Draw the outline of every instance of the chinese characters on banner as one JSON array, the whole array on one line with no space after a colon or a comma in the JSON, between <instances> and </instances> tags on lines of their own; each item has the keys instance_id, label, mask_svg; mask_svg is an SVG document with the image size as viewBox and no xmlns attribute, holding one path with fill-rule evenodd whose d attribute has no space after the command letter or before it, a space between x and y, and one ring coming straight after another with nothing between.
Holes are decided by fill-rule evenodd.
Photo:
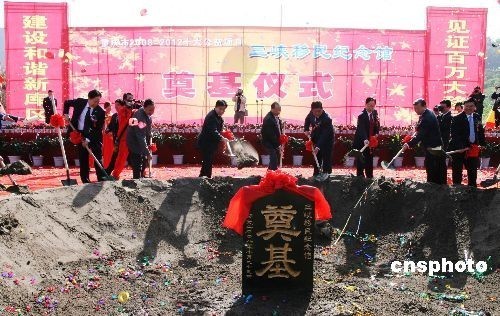
<instances>
[{"instance_id":1,"label":"chinese characters on banner","mask_svg":"<svg viewBox=\"0 0 500 316\"><path fill-rule=\"evenodd\" d=\"M453 104L466 100L477 85L483 88L484 80L484 61L486 45L486 9L458 9L428 8L427 37L429 52L427 63L427 96L431 106L437 104L444 99L450 99Z\"/></svg>"},{"instance_id":2,"label":"chinese characters on banner","mask_svg":"<svg viewBox=\"0 0 500 316\"><path fill-rule=\"evenodd\" d=\"M52 89L58 98L67 97L67 87L68 83L67 72L63 67L64 60L68 61L66 55L68 41L63 39L67 34L67 4L27 3L13 3L5 2L6 20L7 98L7 105L10 112L30 119L35 118L44 119L44 114L42 106L43 99L47 94L47 90Z\"/></svg>"},{"instance_id":3,"label":"chinese characters on banner","mask_svg":"<svg viewBox=\"0 0 500 316\"><path fill-rule=\"evenodd\" d=\"M314 231L313 203L305 198L285 191L279 190L273 194L256 201L245 224L242 274L243 293L254 293L259 291L275 289L289 289L293 288L307 290L312 288L314 245L313 237Z\"/></svg>"},{"instance_id":4,"label":"chinese characters on banner","mask_svg":"<svg viewBox=\"0 0 500 316\"><path fill-rule=\"evenodd\" d=\"M219 98L229 101L239 87L247 98L247 123L259 122L273 101L279 101L283 107L282 117L293 123L303 122L313 101L320 100L336 124L355 124L357 116L363 108L367 96L377 97L377 107L382 125L407 125L417 122L411 102L418 97L426 97L432 106L446 97L455 102L468 96L476 85L483 86L486 9L428 8L428 30L405 31L397 30L372 30L309 28L237 27L188 27L66 28L66 4L36 3L6 3L7 100L10 113L21 115L40 115L40 98L51 88L60 100L86 96L89 90L98 89L103 92L103 101L112 101L122 96L124 92L132 92L137 99L152 98L157 105L154 120L158 122L200 122ZM225 114L226 120L234 115L230 109Z\"/></svg>"}]
</instances>

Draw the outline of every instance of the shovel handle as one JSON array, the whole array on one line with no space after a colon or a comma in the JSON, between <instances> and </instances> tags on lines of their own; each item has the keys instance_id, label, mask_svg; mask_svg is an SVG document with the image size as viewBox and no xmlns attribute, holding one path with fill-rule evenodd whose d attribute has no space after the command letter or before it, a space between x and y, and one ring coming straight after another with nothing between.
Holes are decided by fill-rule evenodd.
<instances>
[{"instance_id":1,"label":"shovel handle","mask_svg":"<svg viewBox=\"0 0 500 316\"><path fill-rule=\"evenodd\" d=\"M392 159L389 163L388 166L392 165L392 164L397 157L401 155L404 151L404 147L402 147L398 152Z\"/></svg>"},{"instance_id":2,"label":"shovel handle","mask_svg":"<svg viewBox=\"0 0 500 316\"><path fill-rule=\"evenodd\" d=\"M226 147L228 151L230 156L235 156L232 151L229 140L226 140Z\"/></svg>"},{"instance_id":3,"label":"shovel handle","mask_svg":"<svg viewBox=\"0 0 500 316\"><path fill-rule=\"evenodd\" d=\"M462 153L470 149L468 148L464 148L462 149L456 150L448 152L446 152L446 155L449 155L458 153Z\"/></svg>"},{"instance_id":4,"label":"shovel handle","mask_svg":"<svg viewBox=\"0 0 500 316\"><path fill-rule=\"evenodd\" d=\"M365 144L367 145L363 145L365 146L360 149L360 153L362 153L369 145L370 144Z\"/></svg>"},{"instance_id":5,"label":"shovel handle","mask_svg":"<svg viewBox=\"0 0 500 316\"><path fill-rule=\"evenodd\" d=\"M94 161L97 165L104 173L106 177L110 177L109 176L101 164L93 153L91 149L89 148L87 144L82 145L85 147L89 154L93 157Z\"/></svg>"}]
</instances>

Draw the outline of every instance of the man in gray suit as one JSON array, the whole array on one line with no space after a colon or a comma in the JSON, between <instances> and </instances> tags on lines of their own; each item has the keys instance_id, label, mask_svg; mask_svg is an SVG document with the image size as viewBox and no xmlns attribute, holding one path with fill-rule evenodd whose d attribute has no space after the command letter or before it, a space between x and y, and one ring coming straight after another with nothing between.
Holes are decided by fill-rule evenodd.
<instances>
[{"instance_id":1,"label":"man in gray suit","mask_svg":"<svg viewBox=\"0 0 500 316\"><path fill-rule=\"evenodd\" d=\"M133 115L129 124L127 135L127 144L129 151L129 161L133 170L133 178L138 179L142 177L147 165L147 161L152 158L149 146L151 143L151 137L152 121L151 117L154 113L155 107L154 102L150 99L146 99L144 103L143 107L137 110Z\"/></svg>"}]
</instances>

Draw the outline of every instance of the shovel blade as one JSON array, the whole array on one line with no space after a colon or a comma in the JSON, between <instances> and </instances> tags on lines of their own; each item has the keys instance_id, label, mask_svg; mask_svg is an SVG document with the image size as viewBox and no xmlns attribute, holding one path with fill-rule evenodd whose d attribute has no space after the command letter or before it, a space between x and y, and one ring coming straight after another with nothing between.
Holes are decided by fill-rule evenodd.
<instances>
[{"instance_id":1,"label":"shovel blade","mask_svg":"<svg viewBox=\"0 0 500 316\"><path fill-rule=\"evenodd\" d=\"M482 188L486 188L494 185L500 182L500 179L496 177L492 178L494 179L489 179L482 181L481 181L480 185Z\"/></svg>"},{"instance_id":2,"label":"shovel blade","mask_svg":"<svg viewBox=\"0 0 500 316\"><path fill-rule=\"evenodd\" d=\"M325 173L321 173L313 177L314 180L319 182L323 182L327 180L329 178L329 174Z\"/></svg>"},{"instance_id":3,"label":"shovel blade","mask_svg":"<svg viewBox=\"0 0 500 316\"><path fill-rule=\"evenodd\" d=\"M395 166L394 168L393 164L388 165L390 164L389 163L385 161L383 161L382 160L381 165L384 170L395 170Z\"/></svg>"},{"instance_id":4,"label":"shovel blade","mask_svg":"<svg viewBox=\"0 0 500 316\"><path fill-rule=\"evenodd\" d=\"M68 179L70 178L63 180L61 180L62 185L64 186L68 186L77 185L77 180L73 179Z\"/></svg>"}]
</instances>

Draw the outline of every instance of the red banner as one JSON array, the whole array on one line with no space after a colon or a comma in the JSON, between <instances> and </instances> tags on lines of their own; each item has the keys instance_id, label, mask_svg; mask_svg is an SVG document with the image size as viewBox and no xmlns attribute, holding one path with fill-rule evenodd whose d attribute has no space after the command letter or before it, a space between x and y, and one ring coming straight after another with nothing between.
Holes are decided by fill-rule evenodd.
<instances>
[{"instance_id":1,"label":"red banner","mask_svg":"<svg viewBox=\"0 0 500 316\"><path fill-rule=\"evenodd\" d=\"M426 67L427 97L429 105L435 105L444 99L450 99L453 104L464 101L471 94L475 87L480 86L483 90L484 80L485 54L486 46L486 23L487 9L438 8L432 7L427 9L427 47L428 55Z\"/></svg>"},{"instance_id":2,"label":"red banner","mask_svg":"<svg viewBox=\"0 0 500 316\"><path fill-rule=\"evenodd\" d=\"M230 105L224 117L232 124L234 111L231 98L239 87L247 98L248 122L259 122L273 101L279 101L283 105L282 117L289 122L303 122L312 101L321 100L336 124L355 124L357 116L363 108L366 97L372 96L376 98L382 125L408 125L417 121L411 102L418 97L427 97L431 106L448 96L454 102L469 95L475 85L483 85L486 9L428 8L428 31L372 30L310 28L231 27L144 27L122 28L72 28L66 35L66 4L6 3L8 110L14 114L33 116L39 114L41 98L47 89L55 90L58 99L84 97L90 89L100 89L103 93L103 101L112 101L131 91L137 99L152 98L157 105L154 121L159 122L200 122L218 99L226 99ZM69 84L69 92L62 88ZM66 78L66 66L70 68Z\"/></svg>"},{"instance_id":3,"label":"red banner","mask_svg":"<svg viewBox=\"0 0 500 316\"><path fill-rule=\"evenodd\" d=\"M59 108L62 107L62 100L68 96L68 42L67 7L66 3L21 3L5 2L5 13L6 55L7 65L6 69L7 87L7 108L10 113L28 118L37 118L44 119L42 103L49 89L53 90L56 97L59 101Z\"/></svg>"}]
</instances>

